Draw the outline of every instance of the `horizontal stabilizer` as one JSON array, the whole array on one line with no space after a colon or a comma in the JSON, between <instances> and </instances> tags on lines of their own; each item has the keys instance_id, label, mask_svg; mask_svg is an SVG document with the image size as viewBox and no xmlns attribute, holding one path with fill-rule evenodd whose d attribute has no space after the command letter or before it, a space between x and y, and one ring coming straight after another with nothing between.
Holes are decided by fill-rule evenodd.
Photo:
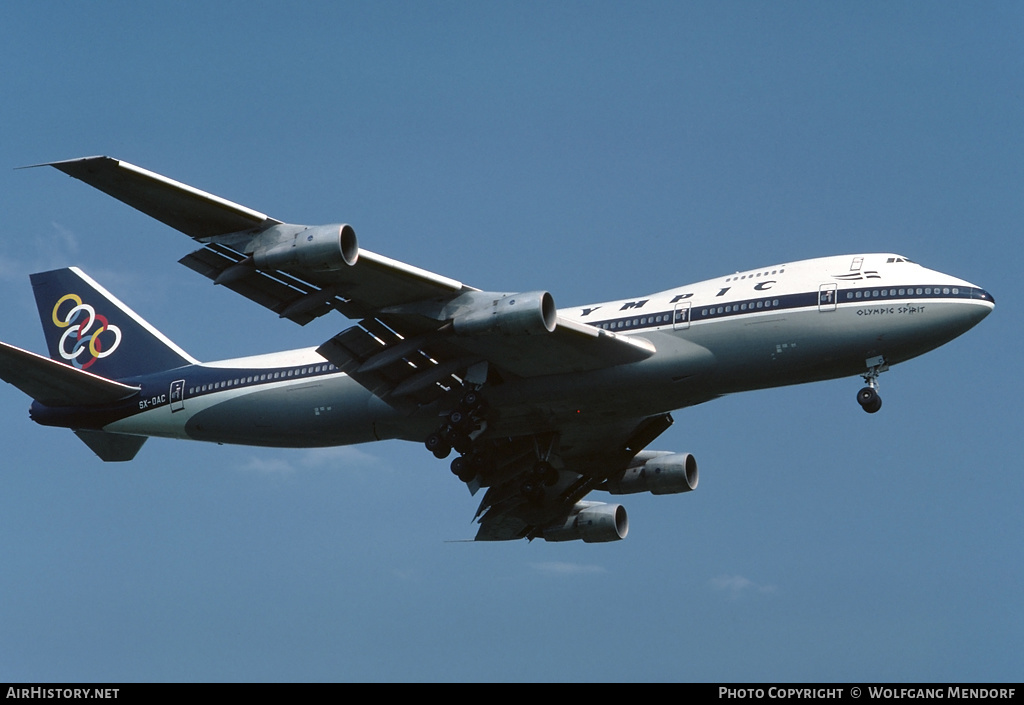
<instances>
[{"instance_id":1,"label":"horizontal stabilizer","mask_svg":"<svg viewBox=\"0 0 1024 705\"><path fill-rule=\"evenodd\" d=\"M86 371L78 369L19 348L0 342L0 378L16 387L45 406L76 406L108 404L127 398L137 393L141 388L109 380Z\"/></svg>"},{"instance_id":2,"label":"horizontal stabilizer","mask_svg":"<svg viewBox=\"0 0 1024 705\"><path fill-rule=\"evenodd\" d=\"M36 166L51 166L194 238L199 239L247 230L264 228L281 222L259 212L125 162L107 156L97 156L51 163Z\"/></svg>"},{"instance_id":3,"label":"horizontal stabilizer","mask_svg":"<svg viewBox=\"0 0 1024 705\"><path fill-rule=\"evenodd\" d=\"M107 462L124 462L132 460L141 448L147 438L143 436L139 436L101 431L80 429L73 431L98 457Z\"/></svg>"}]
</instances>

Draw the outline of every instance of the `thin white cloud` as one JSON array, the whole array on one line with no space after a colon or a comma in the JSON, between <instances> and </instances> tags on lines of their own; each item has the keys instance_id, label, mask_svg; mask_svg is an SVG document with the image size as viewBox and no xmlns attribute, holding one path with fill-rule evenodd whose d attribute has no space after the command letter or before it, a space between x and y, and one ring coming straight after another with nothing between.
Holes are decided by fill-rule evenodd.
<instances>
[{"instance_id":1,"label":"thin white cloud","mask_svg":"<svg viewBox=\"0 0 1024 705\"><path fill-rule=\"evenodd\" d=\"M26 271L22 264L17 260L0 255L0 281L15 282L20 283L27 280Z\"/></svg>"},{"instance_id":2,"label":"thin white cloud","mask_svg":"<svg viewBox=\"0 0 1024 705\"><path fill-rule=\"evenodd\" d=\"M284 451L279 455L273 455L274 451L266 451L267 455L252 455L238 467L243 471L254 472L266 475L290 475L305 469L329 468L343 470L365 470L372 469L376 471L389 469L386 463L378 457L359 449L349 446L345 447L319 448L296 451Z\"/></svg>"},{"instance_id":3,"label":"thin white cloud","mask_svg":"<svg viewBox=\"0 0 1024 705\"><path fill-rule=\"evenodd\" d=\"M313 468L328 467L343 469L386 469L387 465L382 459L357 447L349 446L309 449L303 452L299 461L303 467Z\"/></svg>"},{"instance_id":4,"label":"thin white cloud","mask_svg":"<svg viewBox=\"0 0 1024 705\"><path fill-rule=\"evenodd\" d=\"M403 582L420 582L420 574L418 570L412 569L392 569L391 574L397 579Z\"/></svg>"},{"instance_id":5,"label":"thin white cloud","mask_svg":"<svg viewBox=\"0 0 1024 705\"><path fill-rule=\"evenodd\" d=\"M32 242L34 251L31 256L30 271L37 271L67 266L76 262L80 248L76 233L70 229L56 222L51 222L49 232L36 234Z\"/></svg>"},{"instance_id":6,"label":"thin white cloud","mask_svg":"<svg viewBox=\"0 0 1024 705\"><path fill-rule=\"evenodd\" d=\"M75 232L55 222L51 222L52 231L47 234L36 234L28 240L30 247L20 249L21 256L0 255L0 281L9 281L21 284L27 281L28 274L73 264L79 253L78 239Z\"/></svg>"},{"instance_id":7,"label":"thin white cloud","mask_svg":"<svg viewBox=\"0 0 1024 705\"><path fill-rule=\"evenodd\" d=\"M606 569L599 565L564 562L543 562L530 564L530 567L540 572L558 575L569 575L592 574L605 573Z\"/></svg>"},{"instance_id":8,"label":"thin white cloud","mask_svg":"<svg viewBox=\"0 0 1024 705\"><path fill-rule=\"evenodd\" d=\"M712 588L718 591L728 593L731 597L736 598L743 594L749 594L753 593L766 594L773 593L777 591L776 585L761 585L745 577L737 575L723 575L711 579L709 582Z\"/></svg>"},{"instance_id":9,"label":"thin white cloud","mask_svg":"<svg viewBox=\"0 0 1024 705\"><path fill-rule=\"evenodd\" d=\"M61 255L66 255L77 256L79 249L78 238L74 231L56 222L51 223L56 236L47 249L57 252Z\"/></svg>"},{"instance_id":10,"label":"thin white cloud","mask_svg":"<svg viewBox=\"0 0 1024 705\"><path fill-rule=\"evenodd\" d=\"M260 473L266 475L287 475L295 472L295 468L289 461L278 458L267 458L252 456L239 468L244 471Z\"/></svg>"}]
</instances>

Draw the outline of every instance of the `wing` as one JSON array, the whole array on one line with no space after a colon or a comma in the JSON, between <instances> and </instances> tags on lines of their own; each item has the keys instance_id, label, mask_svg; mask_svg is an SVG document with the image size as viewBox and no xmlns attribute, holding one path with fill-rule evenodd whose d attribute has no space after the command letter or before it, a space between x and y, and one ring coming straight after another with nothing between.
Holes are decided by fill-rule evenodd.
<instances>
[{"instance_id":1,"label":"wing","mask_svg":"<svg viewBox=\"0 0 1024 705\"><path fill-rule=\"evenodd\" d=\"M618 505L581 501L589 492L599 489L621 494L620 481L631 467L640 467L650 458L640 454L643 448L673 423L669 413L637 421L626 419L603 423L561 423L558 431L478 443L471 454L463 457L476 466L470 472L477 473L471 483L484 478L489 486L477 511L480 526L475 540L503 540L544 538L552 541L581 539L591 542L605 542L625 538L628 527L624 510ZM688 478L673 491L686 491L697 486L695 463ZM580 525L581 509L599 523L588 532ZM651 490L646 485L635 488L626 488L625 492Z\"/></svg>"},{"instance_id":2,"label":"wing","mask_svg":"<svg viewBox=\"0 0 1024 705\"><path fill-rule=\"evenodd\" d=\"M518 386L640 362L656 353L655 345L640 336L625 336L560 317L548 292L484 292L455 280L361 249L350 225L309 226L290 224L116 159L92 157L49 164L190 236L204 245L180 260L187 267L301 325L335 310L358 322L319 346L318 352L388 404L406 414L444 418L427 443L442 458L454 447L460 454L452 466L473 491L488 487L477 515L481 522L478 539L550 537L558 526L580 519L584 495L623 474L639 450L672 422L667 414L651 418L626 415L595 424L572 418L572 410L511 402ZM483 389L492 404L486 411L464 401ZM469 427L452 420L469 417Z\"/></svg>"},{"instance_id":3,"label":"wing","mask_svg":"<svg viewBox=\"0 0 1024 705\"><path fill-rule=\"evenodd\" d=\"M199 239L255 228L264 228L279 223L266 215L125 162L103 156L97 156L33 166L51 166L100 190L152 217L194 238Z\"/></svg>"},{"instance_id":4,"label":"wing","mask_svg":"<svg viewBox=\"0 0 1024 705\"><path fill-rule=\"evenodd\" d=\"M593 370L647 359L656 349L644 338L622 336L558 316L550 296L542 292L511 294L479 291L460 282L360 248L349 225L307 226L288 224L267 215L117 159L98 156L47 164L108 194L205 244L202 248L182 258L180 263L301 325L334 310L361 322L322 345L321 353L370 390L397 406L421 405L462 381L458 374L486 361L496 373L524 377Z\"/></svg>"}]
</instances>

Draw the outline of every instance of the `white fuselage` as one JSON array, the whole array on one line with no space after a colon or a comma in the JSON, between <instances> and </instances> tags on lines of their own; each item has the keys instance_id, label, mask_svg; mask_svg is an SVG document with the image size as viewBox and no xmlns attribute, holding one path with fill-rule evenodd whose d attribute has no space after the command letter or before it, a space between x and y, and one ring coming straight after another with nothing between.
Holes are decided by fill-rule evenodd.
<instances>
[{"instance_id":1,"label":"white fuselage","mask_svg":"<svg viewBox=\"0 0 1024 705\"><path fill-rule=\"evenodd\" d=\"M538 432L538 418L552 423L588 412L616 411L648 416L699 403L727 393L856 375L867 371L869 361L879 357L893 365L938 347L973 327L995 307L991 296L974 285L891 254L864 254L812 259L741 272L641 297L559 310L559 316L621 335L645 337L658 351L645 361L590 372L544 376L510 382L486 390L489 403L498 413L488 432L504 436ZM438 408L405 415L390 407L310 349L184 367L134 381L143 386L139 411L103 427L106 431L256 445L302 447L337 445L392 438L422 440L437 424Z\"/></svg>"}]
</instances>

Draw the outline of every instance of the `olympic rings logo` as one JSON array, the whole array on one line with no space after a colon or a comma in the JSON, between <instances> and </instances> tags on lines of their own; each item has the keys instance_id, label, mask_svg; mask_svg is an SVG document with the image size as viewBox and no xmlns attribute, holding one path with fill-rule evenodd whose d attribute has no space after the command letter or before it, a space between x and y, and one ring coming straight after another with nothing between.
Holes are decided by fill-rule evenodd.
<instances>
[{"instance_id":1,"label":"olympic rings logo","mask_svg":"<svg viewBox=\"0 0 1024 705\"><path fill-rule=\"evenodd\" d=\"M74 294L67 294L58 300L52 311L52 322L59 328L68 328L61 337L58 346L60 356L79 369L86 369L97 361L110 355L119 347L122 337L120 328L109 323L105 316L96 313L92 306L82 303L82 299ZM60 314L61 306L70 301L73 305L62 318ZM88 353L88 359L84 362L80 359L83 353ZM93 331L93 326L98 323L98 327Z\"/></svg>"}]
</instances>

